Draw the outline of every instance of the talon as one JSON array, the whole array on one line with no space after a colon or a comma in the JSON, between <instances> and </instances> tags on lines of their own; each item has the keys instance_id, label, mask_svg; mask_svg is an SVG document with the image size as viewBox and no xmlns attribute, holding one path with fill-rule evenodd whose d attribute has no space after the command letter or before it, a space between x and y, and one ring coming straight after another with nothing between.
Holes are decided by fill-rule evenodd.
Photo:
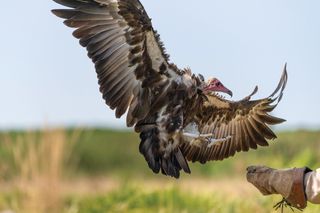
<instances>
[{"instance_id":1,"label":"talon","mask_svg":"<svg viewBox=\"0 0 320 213\"><path fill-rule=\"evenodd\" d=\"M205 137L205 139L208 143L209 145L213 139L213 137L211 136L209 137Z\"/></svg>"}]
</instances>

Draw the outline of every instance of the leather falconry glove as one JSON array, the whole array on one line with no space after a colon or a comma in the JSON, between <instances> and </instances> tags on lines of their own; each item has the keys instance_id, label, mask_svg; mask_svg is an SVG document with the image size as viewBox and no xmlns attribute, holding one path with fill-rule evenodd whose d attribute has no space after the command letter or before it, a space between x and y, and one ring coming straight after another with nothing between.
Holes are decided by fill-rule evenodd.
<instances>
[{"instance_id":1,"label":"leather falconry glove","mask_svg":"<svg viewBox=\"0 0 320 213\"><path fill-rule=\"evenodd\" d=\"M264 166L249 166L247 169L247 181L251 183L264 195L277 194L281 194L287 203L292 206L299 209L304 209L307 205L307 201L305 192L304 181L304 175L308 172L313 171L306 167L302 168L284 169L275 169Z\"/></svg>"}]
</instances>

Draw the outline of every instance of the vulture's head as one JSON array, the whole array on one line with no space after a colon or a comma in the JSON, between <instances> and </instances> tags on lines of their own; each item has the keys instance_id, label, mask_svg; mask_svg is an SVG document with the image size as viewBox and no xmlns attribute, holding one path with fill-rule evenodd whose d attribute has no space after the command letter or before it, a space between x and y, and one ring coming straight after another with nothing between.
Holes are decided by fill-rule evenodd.
<instances>
[{"instance_id":1,"label":"vulture's head","mask_svg":"<svg viewBox=\"0 0 320 213\"><path fill-rule=\"evenodd\" d=\"M227 88L216 78L209 78L207 82L206 81L203 90L205 93L209 93L220 92L228 94L232 97L233 94L232 91Z\"/></svg>"}]
</instances>

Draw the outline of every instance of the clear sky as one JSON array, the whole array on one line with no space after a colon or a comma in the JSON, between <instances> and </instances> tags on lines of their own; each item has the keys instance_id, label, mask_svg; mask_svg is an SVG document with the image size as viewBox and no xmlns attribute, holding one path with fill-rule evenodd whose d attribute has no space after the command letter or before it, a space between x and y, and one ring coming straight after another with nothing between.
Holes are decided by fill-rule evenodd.
<instances>
[{"instance_id":1,"label":"clear sky","mask_svg":"<svg viewBox=\"0 0 320 213\"><path fill-rule=\"evenodd\" d=\"M194 73L202 73L205 77L216 76L229 88L233 91L235 100L248 95L257 84L260 89L257 98L265 97L270 94L278 83L284 63L288 62L289 81L282 101L275 111L276 115L287 119L287 123L280 125L285 128L304 126L320 127L320 82L320 1L316 0L222 0L204 0L200 1L176 0L163 0L159 1L141 0L152 20L154 27L158 30L172 60L181 68L187 66L191 67ZM0 86L0 129L40 127L46 125L54 125L63 126L68 125L85 126L98 125L112 127L125 127L124 119L118 120L114 118L114 114L104 103L99 92L93 65L86 55L85 51L71 35L71 30L62 24L61 20L51 14L49 10L61 7L50 0L35 0L31 1L2 1L1 19Z\"/></svg>"}]
</instances>

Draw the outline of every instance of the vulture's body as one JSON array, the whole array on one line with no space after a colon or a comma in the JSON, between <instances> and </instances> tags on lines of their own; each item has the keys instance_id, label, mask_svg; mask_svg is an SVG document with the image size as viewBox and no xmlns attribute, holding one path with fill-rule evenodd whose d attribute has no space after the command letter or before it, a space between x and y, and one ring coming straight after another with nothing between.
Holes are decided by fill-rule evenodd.
<instances>
[{"instance_id":1,"label":"vulture's body","mask_svg":"<svg viewBox=\"0 0 320 213\"><path fill-rule=\"evenodd\" d=\"M256 93L256 89L251 95L238 102L229 101L218 95L215 91L231 94L217 79L205 81L201 75L197 76L191 73L189 69L178 69L175 65L171 64L157 33L152 27L150 19L141 4L138 0L53 0L56 2L70 8L53 10L54 14L62 18L66 19L65 24L70 27L77 28L73 34L88 51L88 55L94 63L99 81L100 90L108 106L116 111L116 117L120 117L127 112L127 126L135 126L135 131L139 132L141 140L139 150L144 156L150 168L156 173L160 171L166 175L179 177L181 169L190 174L190 170L187 161L198 161L202 163L211 160L221 160L241 151L247 151L251 148L255 149L259 146L268 146L267 139L273 139L277 137L268 126L280 123L285 121L267 114L274 109L280 100L287 81L287 73L284 71L278 86L272 95L264 99L251 101L251 96Z\"/></svg>"}]
</instances>

